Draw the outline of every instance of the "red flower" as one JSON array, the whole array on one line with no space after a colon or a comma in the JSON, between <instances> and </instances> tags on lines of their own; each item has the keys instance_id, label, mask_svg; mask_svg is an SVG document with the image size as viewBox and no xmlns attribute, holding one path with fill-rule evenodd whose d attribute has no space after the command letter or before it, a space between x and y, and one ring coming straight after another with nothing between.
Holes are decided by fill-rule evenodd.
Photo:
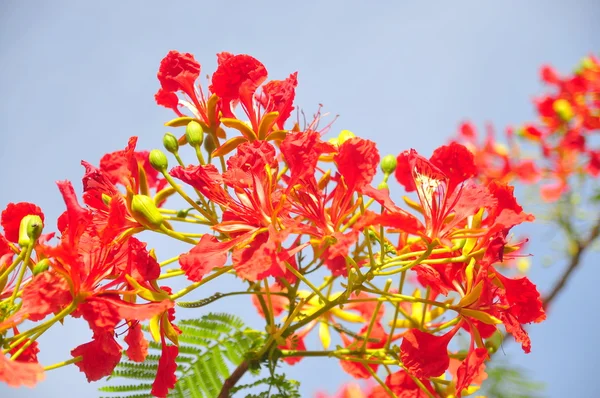
<instances>
[{"instance_id":1,"label":"red flower","mask_svg":"<svg viewBox=\"0 0 600 398\"><path fill-rule=\"evenodd\" d=\"M407 190L415 186L422 207L425 220L425 230L419 233L431 239L438 238L445 239L455 226L467 224L467 218L476 214L480 208L488 208L494 205L495 201L484 187L469 182L465 179L473 175L476 169L473 163L473 159L466 148L456 144L449 146L438 148L432 158L450 172L449 176L433 163L419 155L413 150L402 153L399 158L401 163L409 163L413 182L410 185L404 175L399 178L399 182L404 183ZM399 210L393 210L389 214L396 214ZM448 217L453 213L453 217Z\"/></svg>"}]
</instances>

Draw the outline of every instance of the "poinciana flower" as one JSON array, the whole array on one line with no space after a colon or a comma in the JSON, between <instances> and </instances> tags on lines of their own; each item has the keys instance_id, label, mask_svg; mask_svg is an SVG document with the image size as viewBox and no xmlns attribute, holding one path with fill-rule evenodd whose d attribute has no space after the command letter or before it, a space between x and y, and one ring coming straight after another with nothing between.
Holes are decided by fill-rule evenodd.
<instances>
[{"instance_id":1,"label":"poinciana flower","mask_svg":"<svg viewBox=\"0 0 600 398\"><path fill-rule=\"evenodd\" d=\"M243 134L232 138L218 147L213 156L225 155L245 141L283 139L285 135L284 124L291 115L297 82L297 73L293 73L286 80L272 80L263 85L261 91L257 91L267 78L267 71L264 65L254 58L245 54L236 55L226 52L217 54L218 66L213 75L206 96L201 86L195 83L200 74L200 64L194 59L193 54L170 51L161 63L158 75L161 87L155 96L157 103L174 110L178 116L184 116L179 109L180 105L187 107L204 130L214 136L225 138L225 134L220 124L233 128ZM235 118L234 109L239 104L248 118L249 125ZM176 93L182 93L186 99L179 99ZM180 125L176 120L172 125ZM186 117L185 122L191 120Z\"/></svg>"},{"instance_id":2,"label":"poinciana flower","mask_svg":"<svg viewBox=\"0 0 600 398\"><path fill-rule=\"evenodd\" d=\"M240 277L253 281L271 275L285 274L284 262L289 262L292 255L302 248L283 249L281 245L290 233L280 230L289 212L288 205L282 194L282 190L277 181L277 163L275 159L275 148L270 144L263 141L242 144L239 148L237 154L228 159L226 173L220 174L213 165L202 166L176 167L169 173L195 188L210 200L224 208L222 222L211 227L216 231L232 238L221 242L217 238L204 235L196 247L180 259L182 266L191 280L199 280L206 273L215 268L223 266L227 259L227 252L236 246L234 267ZM235 197L222 187L222 183L231 188Z\"/></svg>"},{"instance_id":3,"label":"poinciana flower","mask_svg":"<svg viewBox=\"0 0 600 398\"><path fill-rule=\"evenodd\" d=\"M149 319L173 307L173 303L165 293L161 301L144 304L131 304L136 294L126 279L127 275L139 284L149 284L159 276L160 270L157 261L149 255L143 244L133 237L117 240L105 239L103 233L112 234L105 229L99 230L94 221L93 212L79 205L70 182L58 182L59 187L68 209L60 219L59 228L62 234L61 241L57 247L43 246L36 249L51 261L51 269L36 276L23 289L21 309L0 323L0 330L15 326L25 320L38 321L52 313L85 318L93 332L93 340L74 349L71 355L83 357L77 364L91 382L109 375L121 358L121 348L115 339L115 329L121 321L131 322ZM133 339L129 342L141 343L140 339ZM120 295L130 296L126 302ZM96 359L100 357L104 358L100 364Z\"/></svg>"},{"instance_id":4,"label":"poinciana flower","mask_svg":"<svg viewBox=\"0 0 600 398\"><path fill-rule=\"evenodd\" d=\"M287 192L292 206L291 213L297 215L295 219L303 221L302 225L297 227L294 231L310 235L314 250L325 260L325 265L336 275L347 275L346 258L349 248L358 241L358 230L352 229L346 233L342 231L343 223L348 221L360 205L356 194L365 192L369 194L374 190L369 186L377 171L379 160L379 154L373 142L357 137L349 139L342 143L336 151L334 147L321 141L317 133L312 131L307 133L295 133L288 136L281 144L284 157L290 169L291 174ZM327 185L316 181L315 174L319 156L325 153L334 153L333 157L340 174L330 178L336 184L330 193L325 190ZM356 157L364 160L359 163L355 162ZM302 145L301 151L295 149Z\"/></svg>"},{"instance_id":5,"label":"poinciana flower","mask_svg":"<svg viewBox=\"0 0 600 398\"><path fill-rule=\"evenodd\" d=\"M137 137L131 137L126 148L123 150L107 154L101 158L99 169L82 160L85 171L83 179L83 202L92 209L91 217L99 228L107 230L102 232L106 239L111 239L121 234L138 232L146 228L146 222L138 217L132 206L132 201L135 194L150 200L149 195L153 192L157 194L163 190L167 183L165 179L159 177L157 171L149 164L149 151L135 151ZM156 195L157 206L163 205L165 196Z\"/></svg>"}]
</instances>

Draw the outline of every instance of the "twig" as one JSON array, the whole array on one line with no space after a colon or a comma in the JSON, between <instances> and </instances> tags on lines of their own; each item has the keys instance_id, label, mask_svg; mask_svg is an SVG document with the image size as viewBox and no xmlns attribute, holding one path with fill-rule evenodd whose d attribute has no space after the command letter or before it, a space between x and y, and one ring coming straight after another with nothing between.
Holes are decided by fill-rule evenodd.
<instances>
[{"instance_id":1,"label":"twig","mask_svg":"<svg viewBox=\"0 0 600 398\"><path fill-rule=\"evenodd\" d=\"M581 258L583 254L590 246L600 234L600 218L591 230L587 238L576 242L576 250L569 263L569 265L548 295L543 299L544 309L547 309L550 304L565 286L572 273L578 266L581 262Z\"/></svg>"},{"instance_id":2,"label":"twig","mask_svg":"<svg viewBox=\"0 0 600 398\"><path fill-rule=\"evenodd\" d=\"M219 394L217 398L230 398L230 391L238 382L242 377L249 369L249 365L248 361L243 361L233 372L225 381Z\"/></svg>"}]
</instances>

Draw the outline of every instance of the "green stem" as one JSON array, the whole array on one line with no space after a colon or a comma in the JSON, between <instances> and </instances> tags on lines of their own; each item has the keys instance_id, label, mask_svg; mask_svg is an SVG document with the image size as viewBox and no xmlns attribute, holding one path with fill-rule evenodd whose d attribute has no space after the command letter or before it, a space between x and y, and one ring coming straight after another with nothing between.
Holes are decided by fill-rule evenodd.
<instances>
[{"instance_id":1,"label":"green stem","mask_svg":"<svg viewBox=\"0 0 600 398\"><path fill-rule=\"evenodd\" d=\"M71 359L51 365L44 367L44 371L48 371L63 367L72 364L76 363L82 360L84 356L78 356Z\"/></svg>"},{"instance_id":2,"label":"green stem","mask_svg":"<svg viewBox=\"0 0 600 398\"><path fill-rule=\"evenodd\" d=\"M219 276L228 272L234 268L231 266L227 266L220 269L214 273L198 282L196 282L181 290L177 293L170 296L170 300L176 300L182 297L208 282L219 277Z\"/></svg>"}]
</instances>

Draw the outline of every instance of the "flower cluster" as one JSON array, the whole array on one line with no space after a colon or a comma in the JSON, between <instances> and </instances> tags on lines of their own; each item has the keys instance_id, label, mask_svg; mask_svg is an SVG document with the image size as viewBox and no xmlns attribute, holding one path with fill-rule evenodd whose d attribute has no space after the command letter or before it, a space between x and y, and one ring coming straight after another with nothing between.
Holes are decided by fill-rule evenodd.
<instances>
[{"instance_id":1,"label":"flower cluster","mask_svg":"<svg viewBox=\"0 0 600 398\"><path fill-rule=\"evenodd\" d=\"M600 176L600 151L593 142L593 135L600 130L600 61L592 55L583 60L575 72L571 75L562 77L550 66L541 67L541 79L553 92L534 100L539 119L536 123L528 123L517 129L508 128L505 135L509 148L496 141L492 128L489 127L486 139L482 142L478 142L476 130L472 124L466 122L460 126L458 142L464 143L474 154L481 178L485 180L499 180L509 183L516 180L528 184L541 182L540 192L543 199L548 202L556 201L570 190L571 181L574 176ZM536 154L526 159L525 152L532 146Z\"/></svg>"},{"instance_id":2,"label":"flower cluster","mask_svg":"<svg viewBox=\"0 0 600 398\"><path fill-rule=\"evenodd\" d=\"M44 368L37 362L37 337L68 316L84 318L93 333L92 341L72 349L71 359L45 369L75 363L91 382L109 375L121 359L121 334L130 360L144 362L149 346L140 324L149 320L150 335L163 349L151 394L163 398L175 384L179 329L175 326L175 303L217 277L233 276L247 282L256 307L267 323L264 344L253 356L258 360L282 360L291 364L317 356L337 358L342 368L353 377L377 382L369 396L459 397L474 392L485 378L485 364L498 347L502 331L508 332L529 352L532 344L522 325L546 319L541 297L529 278L503 276L500 265L514 257L524 242L512 242L510 230L535 218L519 205L504 175L491 174L487 154L502 157L491 142L472 151L457 143L441 146L428 159L411 149L381 158L375 143L345 130L332 140L324 138L330 127L319 129L320 113L307 125L286 127L294 108L297 74L269 82L266 67L252 56L218 53L218 66L205 90L197 82L202 68L192 55L171 50L160 64L156 101L177 114L166 126L185 127L185 135L164 134L163 145L178 163L170 167L166 154L159 150L137 151L135 136L124 150L105 155L97 168L84 161L83 198L79 201L70 182L57 183L67 209L57 222L58 235L44 233L44 214L32 203L10 203L1 215L0 256L0 380L12 386L32 386L44 377ZM579 132L599 119L590 106L580 103L588 87L552 78L562 91L554 101L573 102L570 116L548 120ZM176 258L159 263L155 253L137 238L145 230L192 245ZM160 284L165 279L184 275L191 284L178 293ZM414 199L390 193L389 178L395 178L406 193L415 192ZM316 327L323 347L309 350L304 340ZM186 209L169 209L165 205L176 194L188 204ZM198 161L187 165L178 152L188 146ZM525 177L532 173L533 165L521 164L509 170ZM185 232L175 227L181 223L200 227L196 232ZM581 78L590 83L595 75L587 67ZM455 336L466 335L468 343L462 350ZM549 158L558 150L547 143ZM470 138L475 135L465 126L463 134ZM37 322L24 330L24 321ZM176 261L178 268L162 269Z\"/></svg>"}]
</instances>

